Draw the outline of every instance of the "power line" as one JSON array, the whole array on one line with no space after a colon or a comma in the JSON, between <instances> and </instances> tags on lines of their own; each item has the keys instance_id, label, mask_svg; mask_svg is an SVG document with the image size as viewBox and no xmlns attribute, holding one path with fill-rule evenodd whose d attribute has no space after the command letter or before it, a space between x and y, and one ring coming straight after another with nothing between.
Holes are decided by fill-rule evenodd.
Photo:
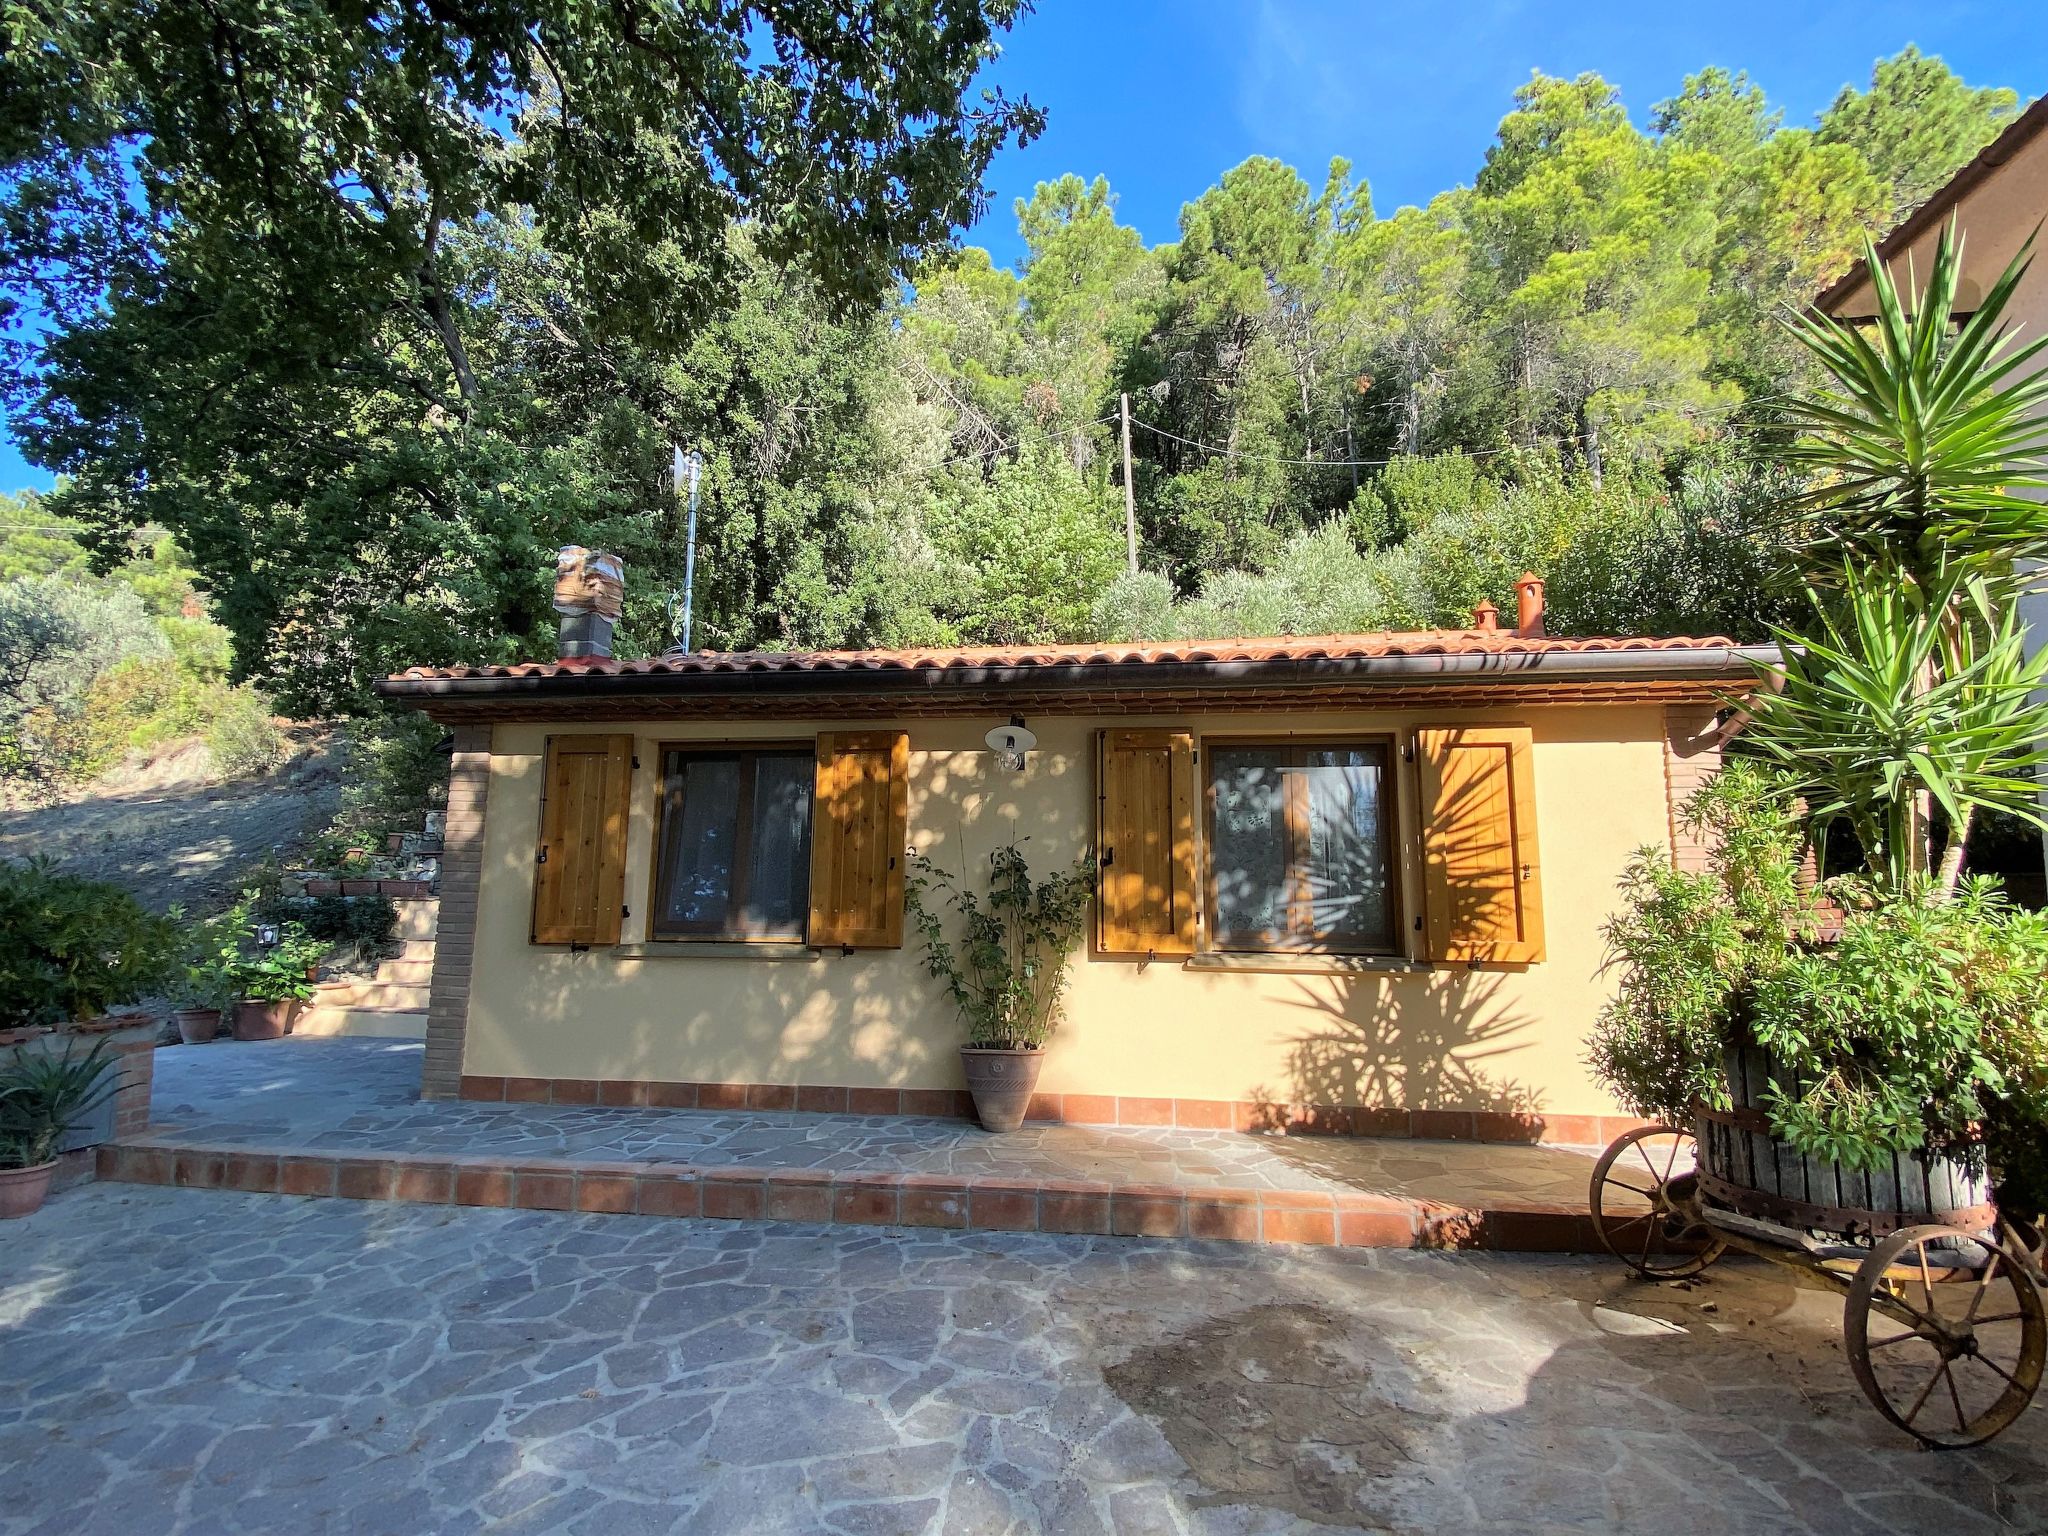
<instances>
[{"instance_id":1,"label":"power line","mask_svg":"<svg viewBox=\"0 0 2048 1536\"><path fill-rule=\"evenodd\" d=\"M1303 459L1264 454L1248 453L1242 450L1223 448L1193 440L1134 419L1132 425L1149 433L1228 458L1245 458L1284 464L1311 467L1384 467L1405 460L1401 459ZM1448 454L1435 456L1485 457L1516 451L1506 448L1485 450L1453 450Z\"/></svg>"}]
</instances>

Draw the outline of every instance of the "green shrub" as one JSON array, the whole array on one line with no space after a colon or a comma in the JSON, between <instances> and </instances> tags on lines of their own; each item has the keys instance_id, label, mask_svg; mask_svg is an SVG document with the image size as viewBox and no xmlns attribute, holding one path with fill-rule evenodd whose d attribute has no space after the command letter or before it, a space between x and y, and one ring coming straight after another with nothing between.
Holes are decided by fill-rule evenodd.
<instances>
[{"instance_id":1,"label":"green shrub","mask_svg":"<svg viewBox=\"0 0 2048 1536\"><path fill-rule=\"evenodd\" d=\"M206 740L216 771L226 779L259 777L275 768L286 756L287 744L273 718L268 700L251 688L230 689L206 730Z\"/></svg>"},{"instance_id":2,"label":"green shrub","mask_svg":"<svg viewBox=\"0 0 2048 1536\"><path fill-rule=\"evenodd\" d=\"M0 1014L0 1027L60 1024L101 1015L111 1007L135 1001L164 984L172 975L178 927L173 919L149 915L133 897L116 885L64 875L45 857L0 864Z\"/></svg>"},{"instance_id":3,"label":"green shrub","mask_svg":"<svg viewBox=\"0 0 2048 1536\"><path fill-rule=\"evenodd\" d=\"M383 895L295 897L277 895L260 898L253 911L258 921L296 924L313 941L327 948L348 946L365 962L379 957L396 931L398 916L395 904Z\"/></svg>"}]
</instances>

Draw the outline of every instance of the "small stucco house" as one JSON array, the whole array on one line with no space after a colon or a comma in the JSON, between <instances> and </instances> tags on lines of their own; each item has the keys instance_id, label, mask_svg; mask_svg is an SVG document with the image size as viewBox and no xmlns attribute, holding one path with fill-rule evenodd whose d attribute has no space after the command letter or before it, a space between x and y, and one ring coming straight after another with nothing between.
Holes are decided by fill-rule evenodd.
<instances>
[{"instance_id":1,"label":"small stucco house","mask_svg":"<svg viewBox=\"0 0 2048 1536\"><path fill-rule=\"evenodd\" d=\"M1587 1072L1583 1039L1607 993L1601 929L1630 853L1650 843L1685 852L1674 808L1718 759L1717 700L1754 679L1750 653L1719 639L1548 639L1542 634L1541 583L1526 579L1515 629L1484 608L1469 631L932 652L700 653L618 662L565 626L564 659L544 664L408 670L378 687L450 727L454 753L423 1087L428 1097L965 1115L957 1023L904 923L905 856L913 849L979 887L992 848L1016 840L1040 874L1085 857L1095 868L1094 909L1032 1115L1075 1122L1346 1131L1593 1143L1617 1108ZM1019 769L985 739L1018 716L1037 738Z\"/></svg>"}]
</instances>

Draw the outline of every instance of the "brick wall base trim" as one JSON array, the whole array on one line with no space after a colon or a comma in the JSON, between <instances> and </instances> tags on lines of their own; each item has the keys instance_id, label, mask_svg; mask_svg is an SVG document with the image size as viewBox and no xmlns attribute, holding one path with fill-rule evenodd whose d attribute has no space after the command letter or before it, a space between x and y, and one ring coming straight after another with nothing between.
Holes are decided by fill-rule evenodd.
<instances>
[{"instance_id":1,"label":"brick wall base trim","mask_svg":"<svg viewBox=\"0 0 2048 1536\"><path fill-rule=\"evenodd\" d=\"M1027 1118L1034 1122L1108 1126L1226 1130L1272 1134L1371 1136L1602 1148L1645 1121L1630 1117L1392 1108L1043 1093L1034 1095ZM972 1099L962 1090L481 1076L465 1074L460 1078L460 1098L477 1102L733 1111L801 1112L972 1119Z\"/></svg>"},{"instance_id":2,"label":"brick wall base trim","mask_svg":"<svg viewBox=\"0 0 2048 1536\"><path fill-rule=\"evenodd\" d=\"M1585 1209L1540 1203L1453 1207L1376 1195L896 1173L875 1173L441 1155L354 1156L289 1149L138 1142L99 1148L98 1176L119 1182L268 1194L629 1215L904 1226L1383 1248L1598 1252Z\"/></svg>"}]
</instances>

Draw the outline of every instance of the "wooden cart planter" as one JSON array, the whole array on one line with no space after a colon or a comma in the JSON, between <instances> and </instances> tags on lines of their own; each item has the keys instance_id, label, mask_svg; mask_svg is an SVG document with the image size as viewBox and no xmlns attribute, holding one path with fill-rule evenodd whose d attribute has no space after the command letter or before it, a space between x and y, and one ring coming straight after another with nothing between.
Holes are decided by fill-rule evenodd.
<instances>
[{"instance_id":1,"label":"wooden cart planter","mask_svg":"<svg viewBox=\"0 0 2048 1536\"><path fill-rule=\"evenodd\" d=\"M1769 1078L1769 1058L1748 1051L1728 1064L1733 1110L1699 1109L1692 1131L1662 1124L1633 1130L1608 1147L1593 1172L1589 1199L1594 1227L1605 1248L1646 1278L1681 1279L1700 1273L1732 1247L1785 1267L1807 1281L1843 1293L1845 1342L1858 1385L1884 1418L1932 1447L1981 1445L2011 1425L2037 1393L2048 1353L2041 1236L1998 1217L1984 1179L1948 1159L1912 1155L1870 1175L1840 1168L1773 1139L1757 1098Z\"/></svg>"}]
</instances>

